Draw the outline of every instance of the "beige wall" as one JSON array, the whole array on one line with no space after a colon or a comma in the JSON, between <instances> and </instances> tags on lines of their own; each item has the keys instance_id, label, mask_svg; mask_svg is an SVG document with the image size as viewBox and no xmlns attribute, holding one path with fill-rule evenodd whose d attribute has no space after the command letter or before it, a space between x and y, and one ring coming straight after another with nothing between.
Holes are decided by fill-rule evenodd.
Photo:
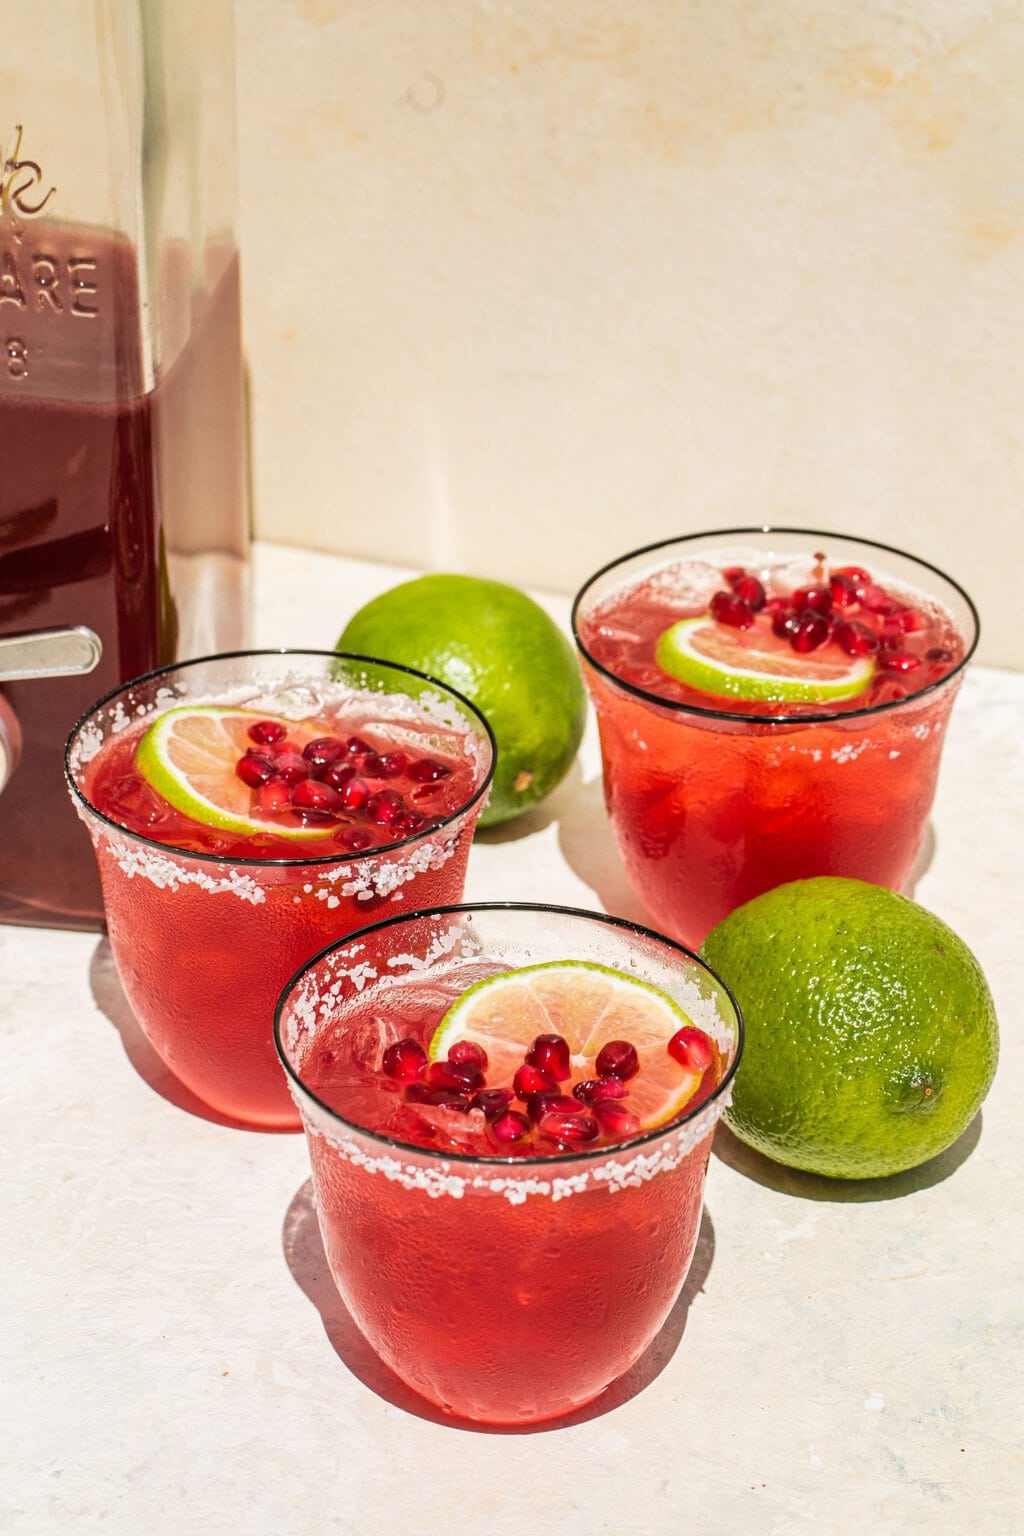
<instances>
[{"instance_id":1,"label":"beige wall","mask_svg":"<svg viewBox=\"0 0 1024 1536\"><path fill-rule=\"evenodd\" d=\"M252 373L257 531L264 537L432 568L460 568L569 591L598 564L635 544L703 527L772 520L849 529L904 545L955 573L980 601L985 661L1024 667L1024 628L1004 592L1024 563L1024 13L1017 0L867 0L588 0L237 0L246 337Z\"/></svg>"}]
</instances>

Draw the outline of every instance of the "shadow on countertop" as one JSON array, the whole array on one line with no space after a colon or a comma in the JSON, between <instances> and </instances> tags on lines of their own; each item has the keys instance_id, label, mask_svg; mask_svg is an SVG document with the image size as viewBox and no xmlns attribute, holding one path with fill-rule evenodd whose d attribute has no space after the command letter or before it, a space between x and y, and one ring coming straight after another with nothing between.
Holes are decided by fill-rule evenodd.
<instances>
[{"instance_id":1,"label":"shadow on countertop","mask_svg":"<svg viewBox=\"0 0 1024 1536\"><path fill-rule=\"evenodd\" d=\"M981 1136L982 1116L980 1111L950 1147L917 1167L885 1177L851 1180L830 1178L777 1164L744 1143L721 1121L717 1127L713 1144L713 1155L730 1168L764 1187L802 1199L835 1203L874 1203L896 1199L939 1184L952 1175L971 1155Z\"/></svg>"}]
</instances>

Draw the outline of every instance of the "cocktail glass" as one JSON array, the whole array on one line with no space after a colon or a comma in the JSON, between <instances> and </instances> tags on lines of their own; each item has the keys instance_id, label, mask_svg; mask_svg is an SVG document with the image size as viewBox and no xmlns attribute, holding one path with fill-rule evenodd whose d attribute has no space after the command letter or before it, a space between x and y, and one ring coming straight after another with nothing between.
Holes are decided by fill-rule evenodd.
<instances>
[{"instance_id":1,"label":"cocktail glass","mask_svg":"<svg viewBox=\"0 0 1024 1536\"><path fill-rule=\"evenodd\" d=\"M278 650L214 656L148 674L106 695L78 722L67 744L66 771L73 799L92 837L100 874L110 946L127 997L150 1043L172 1072L206 1104L235 1120L259 1127L297 1129L300 1123L271 1040L274 1009L281 988L301 963L329 942L381 914L461 897L472 834L493 773L494 745L488 724L470 702L438 681L407 668L338 653ZM181 704L214 703L296 718L317 714L324 702L333 711L358 707L361 719L380 720L385 733L415 728L420 743L442 742L445 751L469 763L468 793L426 829L361 851L273 857L187 851L121 826L115 811L91 798L93 770L121 733Z\"/></svg>"},{"instance_id":2,"label":"cocktail glass","mask_svg":"<svg viewBox=\"0 0 1024 1536\"><path fill-rule=\"evenodd\" d=\"M698 1235L710 1145L741 1051L742 1021L730 992L694 954L649 930L603 915L539 905L488 904L438 908L375 924L329 948L302 969L281 996L275 1027L276 1042L307 1132L320 1225L332 1274L350 1314L387 1365L415 1391L453 1415L490 1423L526 1423L562 1415L596 1397L637 1360L666 1320L688 1271ZM651 983L669 995L718 1043L720 1071L678 1120L618 1145L542 1156L486 1156L406 1141L381 1129L380 1101L366 1098L366 1077L380 1065L382 1044L434 1025L469 985L496 971L566 959L600 963ZM316 1058L336 1038L346 1042L329 1104L309 1086Z\"/></svg>"},{"instance_id":3,"label":"cocktail glass","mask_svg":"<svg viewBox=\"0 0 1024 1536\"><path fill-rule=\"evenodd\" d=\"M600 729L606 804L615 841L632 886L659 928L686 943L698 945L713 925L739 905L775 885L811 876L840 874L903 890L913 873L933 800L946 724L979 631L976 610L964 590L933 566L888 546L821 531L761 527L704 533L648 546L611 563L586 582L574 601L573 628ZM655 664L625 680L611 647L631 645L630 625L601 621L617 594L650 581L662 592L665 626L705 607L723 569L739 564L767 578L774 567L811 572L819 550L832 566L863 566L875 580L944 609L958 642L943 676L914 692L912 673L903 683L894 679L888 700L858 707L855 700L840 707L775 706L755 716L729 700L681 701L666 697L666 678ZM679 597L679 582L668 573L684 563L696 570L689 596Z\"/></svg>"}]
</instances>

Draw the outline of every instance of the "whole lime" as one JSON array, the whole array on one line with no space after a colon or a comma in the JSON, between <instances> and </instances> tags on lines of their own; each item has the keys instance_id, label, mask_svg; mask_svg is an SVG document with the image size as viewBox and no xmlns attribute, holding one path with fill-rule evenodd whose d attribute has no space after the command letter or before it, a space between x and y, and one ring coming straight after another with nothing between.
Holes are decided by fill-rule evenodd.
<instances>
[{"instance_id":1,"label":"whole lime","mask_svg":"<svg viewBox=\"0 0 1024 1536\"><path fill-rule=\"evenodd\" d=\"M919 1165L948 1147L972 1121L993 1080L998 1054L998 1026L992 998L978 961L959 937L936 916L909 899L879 886L837 877L819 877L776 887L738 908L711 930L701 954L736 993L746 1025L745 1050L726 1119L738 1137L779 1163L842 1179L885 1176Z\"/></svg>"},{"instance_id":2,"label":"whole lime","mask_svg":"<svg viewBox=\"0 0 1024 1536\"><path fill-rule=\"evenodd\" d=\"M559 627L539 605L515 587L497 581L457 574L431 574L403 582L370 601L353 615L338 638L337 647L413 666L436 677L467 696L486 715L497 741L497 760L490 799L479 820L482 827L509 821L548 795L566 774L578 750L585 722L586 698L574 651Z\"/></svg>"}]
</instances>

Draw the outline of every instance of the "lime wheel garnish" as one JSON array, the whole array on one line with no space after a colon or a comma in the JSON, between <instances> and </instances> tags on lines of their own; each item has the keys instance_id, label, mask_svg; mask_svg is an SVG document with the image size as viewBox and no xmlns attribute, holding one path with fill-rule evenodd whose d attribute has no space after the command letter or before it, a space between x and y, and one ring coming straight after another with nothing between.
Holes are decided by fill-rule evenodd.
<instances>
[{"instance_id":1,"label":"lime wheel garnish","mask_svg":"<svg viewBox=\"0 0 1024 1536\"><path fill-rule=\"evenodd\" d=\"M452 1087L473 1062L486 1072L486 1082L473 1078L474 1087L498 1102L497 1094L508 1094L504 1116L515 1098L523 1111L510 1110L514 1122L535 1121L538 1135L571 1145L600 1135L616 1141L644 1133L676 1119L696 1093L715 1054L711 1043L673 999L650 984L607 967L581 960L564 960L501 972L473 984L448 1010L430 1041L427 1083L453 1075ZM518 1134L503 1135L501 1113L492 1124L499 1140L520 1141Z\"/></svg>"},{"instance_id":2,"label":"lime wheel garnish","mask_svg":"<svg viewBox=\"0 0 1024 1536\"><path fill-rule=\"evenodd\" d=\"M324 826L303 824L298 815L275 815L272 822L265 816L253 815L253 789L237 775L237 764L253 747L250 727L277 719L264 713L217 706L179 706L161 713L143 734L136 751L136 764L143 777L171 806L200 824L238 835L268 835L299 840L324 837ZM322 735L322 729L311 723L280 720L297 749Z\"/></svg>"},{"instance_id":3,"label":"lime wheel garnish","mask_svg":"<svg viewBox=\"0 0 1024 1536\"><path fill-rule=\"evenodd\" d=\"M746 629L719 623L710 615L677 621L660 635L656 647L657 664L669 675L695 689L717 697L776 703L825 703L853 699L868 689L875 671L875 659L870 655L847 656L834 645L807 652L795 651L789 641L774 634L769 617L759 615Z\"/></svg>"}]
</instances>

